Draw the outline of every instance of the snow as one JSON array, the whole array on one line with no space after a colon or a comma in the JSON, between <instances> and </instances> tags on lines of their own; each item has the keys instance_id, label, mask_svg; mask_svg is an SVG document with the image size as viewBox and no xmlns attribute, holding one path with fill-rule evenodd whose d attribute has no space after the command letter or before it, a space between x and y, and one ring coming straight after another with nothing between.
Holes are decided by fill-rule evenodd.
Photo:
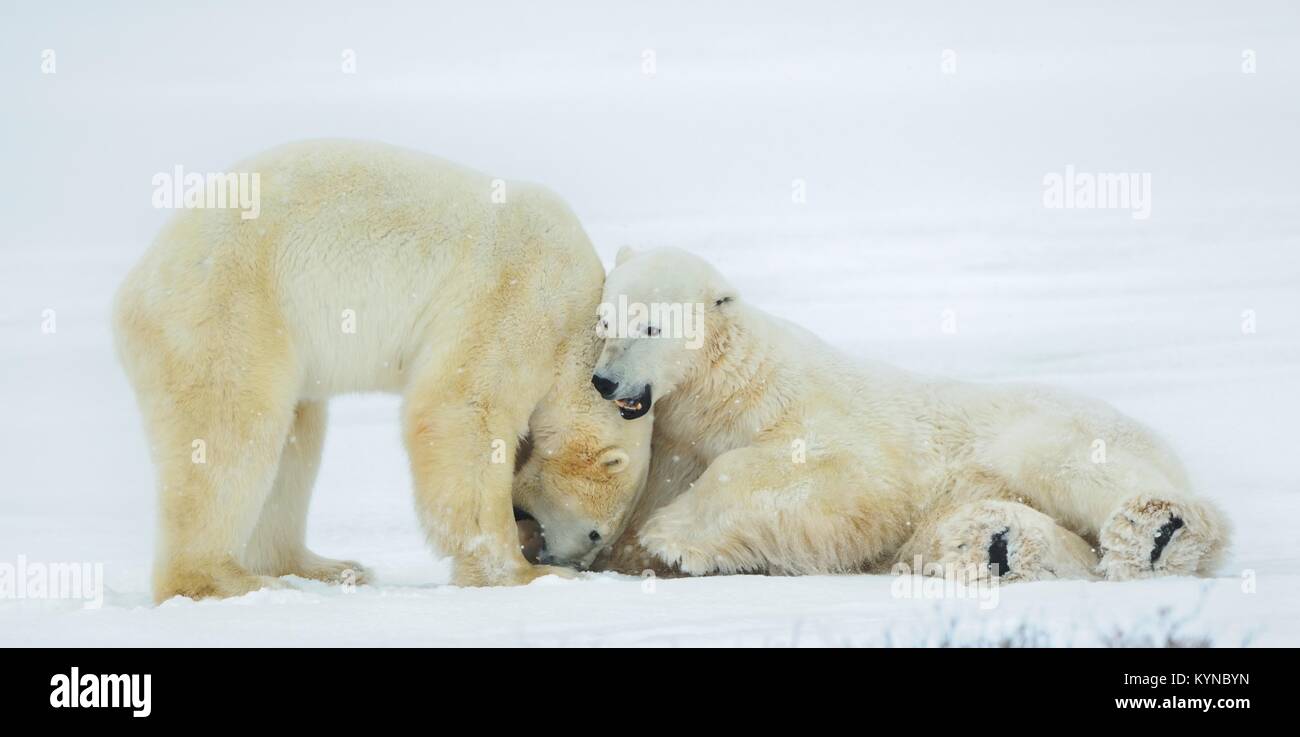
<instances>
[{"instance_id":1,"label":"snow","mask_svg":"<svg viewBox=\"0 0 1300 737\"><path fill-rule=\"evenodd\" d=\"M701 8L683 3L614 7L606 3L401 6L381 12L344 2L277 6L236 2L206 10L159 4L126 16L93 2L68 11L26 4L0 28L0 75L6 94L0 201L0 560L102 562L107 592L98 610L73 601L0 600L0 645L750 645L1136 644L1191 637L1222 645L1300 645L1300 476L1294 463L1300 400L1300 153L1293 130L1300 113L1300 11L1287 4L1102 3L1061 14L1032 3L873 8L815 2ZM250 153L286 140L320 136L373 137L443 155L502 176L546 182L572 203L608 265L619 246L679 245L711 259L750 300L857 354L964 379L1045 381L1104 398L1163 432L1181 452L1201 491L1222 502L1235 523L1235 549L1217 578L1118 583L1069 581L1001 586L990 610L974 599L901 598L890 576L730 577L658 581L602 573L505 590L449 587L447 562L432 557L415 520L393 396L336 399L308 530L313 550L371 565L380 583L350 591L305 580L227 601L149 603L148 584L153 536L153 479L134 401L113 356L107 313L113 289L170 213L150 207L154 172L223 170ZM1135 221L1126 210L1045 210L1042 179L1072 165L1078 171L1151 173L1151 218ZM341 50L356 51L357 74L340 73ZM57 52L57 73L40 73L42 50ZM956 74L941 73L943 50L955 51ZM807 202L791 201L795 179L806 183ZM1255 74L1241 71L1246 49L1258 60ZM41 331L53 309L57 332Z\"/></svg>"}]
</instances>

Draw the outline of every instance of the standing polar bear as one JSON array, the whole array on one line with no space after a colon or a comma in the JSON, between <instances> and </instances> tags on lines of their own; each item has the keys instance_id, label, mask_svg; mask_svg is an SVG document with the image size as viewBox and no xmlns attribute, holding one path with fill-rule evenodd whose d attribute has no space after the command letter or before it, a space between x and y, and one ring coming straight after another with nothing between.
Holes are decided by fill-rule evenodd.
<instances>
[{"instance_id":1,"label":"standing polar bear","mask_svg":"<svg viewBox=\"0 0 1300 737\"><path fill-rule=\"evenodd\" d=\"M653 455L647 487L623 537L603 553L597 566L627 572L667 565L687 574L754 572L805 574L887 569L895 562L923 561L1013 580L1103 576L1112 580L1212 572L1227 544L1228 526L1215 505L1193 495L1179 461L1150 431L1104 404L1036 386L985 386L919 377L887 366L851 361L808 332L746 304L713 268L697 257L671 248L639 253L624 249L606 282L604 304L640 305L639 315L610 332L592 382L630 418L654 407ZM695 304L701 318L687 336L653 316L690 314Z\"/></svg>"},{"instance_id":2,"label":"standing polar bear","mask_svg":"<svg viewBox=\"0 0 1300 737\"><path fill-rule=\"evenodd\" d=\"M366 573L357 563L324 559L304 547L305 515L321 452L328 397L347 392L382 391L404 394L403 423L420 518L435 548L454 559L454 583L466 585L521 584L558 569L529 564L521 554L511 502L516 448L535 412L544 419L532 434L546 453L529 461L524 507L546 527L551 544L577 558L620 532L625 511L641 487L649 461L648 422L630 427L588 384L600 346L591 329L605 272L579 222L561 200L541 187L506 183L430 156L380 144L315 140L276 148L239 167L260 177L260 216L246 219L238 210L184 210L170 222L119 291L114 316L118 349L143 413L158 478L160 535L154 573L155 598L233 596L263 587L285 573L329 581Z\"/></svg>"}]
</instances>

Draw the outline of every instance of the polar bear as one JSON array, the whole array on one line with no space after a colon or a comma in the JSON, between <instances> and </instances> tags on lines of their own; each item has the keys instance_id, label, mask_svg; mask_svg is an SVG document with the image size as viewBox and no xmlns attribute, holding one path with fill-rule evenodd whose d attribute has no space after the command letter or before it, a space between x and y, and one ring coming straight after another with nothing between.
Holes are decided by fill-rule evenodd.
<instances>
[{"instance_id":1,"label":"polar bear","mask_svg":"<svg viewBox=\"0 0 1300 737\"><path fill-rule=\"evenodd\" d=\"M696 574L747 572L802 574L886 570L900 562L993 576L1009 581L1064 577L1124 579L1213 572L1228 542L1227 520L1212 503L1194 495L1178 459L1152 432L1103 403L1036 386L989 386L921 377L881 364L852 361L810 333L745 303L716 270L699 258L672 248L638 253L625 248L605 283L604 305L626 305L623 326L601 325L609 333L592 382L628 418L654 407L653 454L647 487L624 536L602 553L596 567L631 572L647 568ZM698 313L694 336L654 318Z\"/></svg>"},{"instance_id":2,"label":"polar bear","mask_svg":"<svg viewBox=\"0 0 1300 737\"><path fill-rule=\"evenodd\" d=\"M153 583L156 599L237 595L272 584L283 573L324 580L366 580L361 565L318 557L304 545L305 515L320 455L329 397L347 392L382 391L403 394L403 425L420 519L435 549L454 560L454 584L517 585L562 569L527 563L520 551L512 505L516 448L539 413L532 439L547 451L525 468L522 506L546 526L550 544L576 560L620 532L624 513L640 489L649 461L648 424L631 428L588 385L600 344L592 329L605 272L578 220L558 197L539 186L505 182L425 154L369 142L308 141L275 148L238 167L260 178L260 212L254 219L235 209L187 209L173 218L127 278L115 299L114 326L119 355L136 392L157 471L160 529ZM561 509L565 519L547 525Z\"/></svg>"}]
</instances>

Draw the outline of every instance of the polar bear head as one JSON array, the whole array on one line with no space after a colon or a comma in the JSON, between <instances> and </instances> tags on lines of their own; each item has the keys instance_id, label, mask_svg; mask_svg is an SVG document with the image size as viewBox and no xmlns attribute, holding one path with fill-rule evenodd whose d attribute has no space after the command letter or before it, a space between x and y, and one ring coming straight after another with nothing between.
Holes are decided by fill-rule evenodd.
<instances>
[{"instance_id":1,"label":"polar bear head","mask_svg":"<svg viewBox=\"0 0 1300 737\"><path fill-rule=\"evenodd\" d=\"M643 489L649 467L653 416L643 416L635 422L626 422L612 404L603 400L591 386L589 377L601 342L589 335L590 347L577 368L567 373L534 412L529 422L529 435L519 452L513 490L513 503L539 522L546 545L540 562L579 567L587 567L599 552L621 535L628 516Z\"/></svg>"},{"instance_id":2,"label":"polar bear head","mask_svg":"<svg viewBox=\"0 0 1300 737\"><path fill-rule=\"evenodd\" d=\"M624 419L634 420L649 412L654 402L668 395L683 382L706 371L713 355L720 349L736 304L736 292L708 262L677 248L660 248L639 253L625 247L619 254L615 268L606 279L598 329L606 340L591 381L602 397L615 403Z\"/></svg>"}]
</instances>

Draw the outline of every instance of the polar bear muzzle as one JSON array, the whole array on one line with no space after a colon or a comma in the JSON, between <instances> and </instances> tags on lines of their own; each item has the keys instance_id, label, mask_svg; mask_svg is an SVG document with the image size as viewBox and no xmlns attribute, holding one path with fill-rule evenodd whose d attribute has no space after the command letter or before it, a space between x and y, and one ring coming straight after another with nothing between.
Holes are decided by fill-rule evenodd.
<instances>
[{"instance_id":1,"label":"polar bear muzzle","mask_svg":"<svg viewBox=\"0 0 1300 737\"><path fill-rule=\"evenodd\" d=\"M620 386L619 382L604 377L597 373L592 375L592 384L604 399L613 401L623 419L630 420L640 418L650 411L652 403L652 390L648 384L636 396L618 397Z\"/></svg>"},{"instance_id":2,"label":"polar bear muzzle","mask_svg":"<svg viewBox=\"0 0 1300 737\"><path fill-rule=\"evenodd\" d=\"M641 417L648 413L652 404L652 394L650 386L646 386L638 396L631 398L613 400L622 418L626 420L633 420Z\"/></svg>"},{"instance_id":3,"label":"polar bear muzzle","mask_svg":"<svg viewBox=\"0 0 1300 737\"><path fill-rule=\"evenodd\" d=\"M628 399L617 399L613 400L622 418L628 420L633 420L641 417L648 413L651 407L652 401L651 389L647 385L637 397Z\"/></svg>"}]
</instances>

